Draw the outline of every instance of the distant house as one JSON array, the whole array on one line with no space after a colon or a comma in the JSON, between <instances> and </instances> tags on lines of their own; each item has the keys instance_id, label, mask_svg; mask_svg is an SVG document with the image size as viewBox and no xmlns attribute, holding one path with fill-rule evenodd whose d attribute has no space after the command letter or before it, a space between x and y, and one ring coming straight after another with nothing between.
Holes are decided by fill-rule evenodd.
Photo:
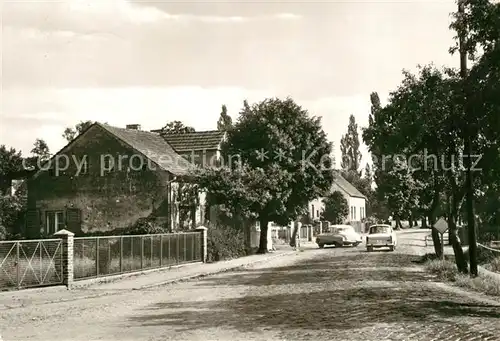
<instances>
[{"instance_id":1,"label":"distant house","mask_svg":"<svg viewBox=\"0 0 500 341\"><path fill-rule=\"evenodd\" d=\"M196 207L185 207L178 193L179 188L194 165L186 159L186 154L192 154L190 150L206 150L206 154L216 153L216 144L213 138L222 134L202 132L177 137L173 135L165 137L156 132L142 131L139 125L128 125L126 129L114 127L96 122L51 158L49 166L40 170L28 180L28 208L26 228L28 237L52 234L61 229L65 228L78 234L107 231L127 227L135 223L139 218L152 217L163 222L173 230L183 223L180 218L182 210L189 209L189 228L202 223L204 218L203 203Z\"/></svg>"},{"instance_id":2,"label":"distant house","mask_svg":"<svg viewBox=\"0 0 500 341\"><path fill-rule=\"evenodd\" d=\"M359 222L366 217L366 197L343 177L339 174L335 172L333 183L331 188L331 192L338 191L342 193L348 204L349 208L349 213L345 218L345 223ZM308 206L309 218L315 221L319 221L324 210L323 197L309 202Z\"/></svg>"},{"instance_id":3,"label":"distant house","mask_svg":"<svg viewBox=\"0 0 500 341\"><path fill-rule=\"evenodd\" d=\"M366 216L366 196L365 196L349 182L343 177L339 174L335 174L334 181L332 187L332 191L340 191L344 196L348 204L349 208L349 213L346 218L346 222L361 222Z\"/></svg>"}]
</instances>

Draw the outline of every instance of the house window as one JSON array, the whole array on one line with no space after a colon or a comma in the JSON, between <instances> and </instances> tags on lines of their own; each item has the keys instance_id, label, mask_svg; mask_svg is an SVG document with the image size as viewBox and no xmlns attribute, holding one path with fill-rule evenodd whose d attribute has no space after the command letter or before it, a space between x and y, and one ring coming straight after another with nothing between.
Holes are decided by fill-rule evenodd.
<instances>
[{"instance_id":1,"label":"house window","mask_svg":"<svg viewBox=\"0 0 500 341\"><path fill-rule=\"evenodd\" d=\"M319 219L320 215L319 210L316 211L316 215Z\"/></svg>"},{"instance_id":2,"label":"house window","mask_svg":"<svg viewBox=\"0 0 500 341\"><path fill-rule=\"evenodd\" d=\"M310 206L312 207L311 210L311 218L314 218L314 214L315 208L314 210L314 205Z\"/></svg>"},{"instance_id":3,"label":"house window","mask_svg":"<svg viewBox=\"0 0 500 341\"><path fill-rule=\"evenodd\" d=\"M353 207L353 212L354 218L352 219L356 220L356 207Z\"/></svg>"},{"instance_id":4,"label":"house window","mask_svg":"<svg viewBox=\"0 0 500 341\"><path fill-rule=\"evenodd\" d=\"M63 211L49 211L47 212L46 213L46 228L45 230L47 234L53 234L65 228L64 216Z\"/></svg>"},{"instance_id":5,"label":"house window","mask_svg":"<svg viewBox=\"0 0 500 341\"><path fill-rule=\"evenodd\" d=\"M107 158L102 161L104 161L104 165L102 165L103 169L109 172L113 171L114 169L114 160L110 158Z\"/></svg>"}]
</instances>

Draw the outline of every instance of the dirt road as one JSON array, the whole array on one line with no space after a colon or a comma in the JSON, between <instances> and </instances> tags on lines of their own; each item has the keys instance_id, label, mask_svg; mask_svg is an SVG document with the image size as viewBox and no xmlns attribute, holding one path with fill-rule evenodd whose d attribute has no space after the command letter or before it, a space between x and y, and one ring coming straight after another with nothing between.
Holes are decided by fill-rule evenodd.
<instances>
[{"instance_id":1,"label":"dirt road","mask_svg":"<svg viewBox=\"0 0 500 341\"><path fill-rule=\"evenodd\" d=\"M500 340L500 303L476 294L468 293L438 283L415 264L415 246L410 246L412 237L408 235L395 253L381 252L367 253L363 247L338 249L332 248L307 250L290 257L276 258L268 263L199 280L146 290L119 291L110 296L50 304L38 307L16 308L5 311L0 318L3 340L179 340L407 340Z\"/></svg>"}]
</instances>

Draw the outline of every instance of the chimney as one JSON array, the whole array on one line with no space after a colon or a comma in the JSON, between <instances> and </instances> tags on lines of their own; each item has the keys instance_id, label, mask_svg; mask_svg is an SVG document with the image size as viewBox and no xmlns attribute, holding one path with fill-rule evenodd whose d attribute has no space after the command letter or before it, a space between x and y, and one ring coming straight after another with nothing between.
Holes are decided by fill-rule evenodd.
<instances>
[{"instance_id":1,"label":"chimney","mask_svg":"<svg viewBox=\"0 0 500 341\"><path fill-rule=\"evenodd\" d=\"M126 129L133 130L141 130L141 125L139 124L128 124L127 126L126 124Z\"/></svg>"}]
</instances>

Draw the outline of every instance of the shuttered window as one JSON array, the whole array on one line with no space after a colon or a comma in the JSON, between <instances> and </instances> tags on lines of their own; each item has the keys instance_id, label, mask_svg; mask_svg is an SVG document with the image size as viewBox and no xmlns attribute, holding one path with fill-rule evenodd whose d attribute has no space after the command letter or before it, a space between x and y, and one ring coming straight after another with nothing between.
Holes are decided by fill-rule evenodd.
<instances>
[{"instance_id":1,"label":"shuttered window","mask_svg":"<svg viewBox=\"0 0 500 341\"><path fill-rule=\"evenodd\" d=\"M66 211L66 221L67 229L70 231L74 233L81 231L81 210L77 208L68 208Z\"/></svg>"}]
</instances>

